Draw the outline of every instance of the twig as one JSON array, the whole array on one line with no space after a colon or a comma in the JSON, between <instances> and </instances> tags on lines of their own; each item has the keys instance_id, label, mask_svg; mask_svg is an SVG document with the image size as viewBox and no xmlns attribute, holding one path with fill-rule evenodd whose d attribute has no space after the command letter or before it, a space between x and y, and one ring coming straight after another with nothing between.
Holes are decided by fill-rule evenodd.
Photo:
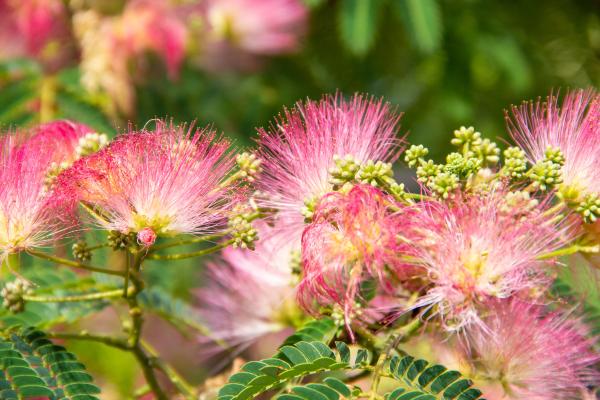
<instances>
[{"instance_id":1,"label":"twig","mask_svg":"<svg viewBox=\"0 0 600 400\"><path fill-rule=\"evenodd\" d=\"M116 290L84 294L79 295L61 296L46 296L24 295L23 298L25 301L32 302L40 302L53 303L70 302L91 301L112 298L120 297L123 291L121 288Z\"/></svg>"},{"instance_id":2,"label":"twig","mask_svg":"<svg viewBox=\"0 0 600 400\"><path fill-rule=\"evenodd\" d=\"M27 253L33 256L54 262L58 264L89 271L102 273L110 275L119 276L123 277L125 274L121 271L107 269L93 266L62 258L48 254L38 251L29 249Z\"/></svg>"},{"instance_id":3,"label":"twig","mask_svg":"<svg viewBox=\"0 0 600 400\"><path fill-rule=\"evenodd\" d=\"M148 257L149 259L158 260L178 260L190 258L198 257L210 254L220 250L228 246L234 242L234 240L230 239L215 246L205 249L194 252L187 253L171 254L160 255L158 254L149 254Z\"/></svg>"}]
</instances>

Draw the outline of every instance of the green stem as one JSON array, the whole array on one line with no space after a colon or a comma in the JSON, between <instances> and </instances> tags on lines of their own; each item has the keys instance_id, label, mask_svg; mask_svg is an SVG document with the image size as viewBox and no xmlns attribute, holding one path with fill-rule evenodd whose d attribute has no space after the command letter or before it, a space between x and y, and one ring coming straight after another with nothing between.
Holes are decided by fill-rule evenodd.
<instances>
[{"instance_id":1,"label":"green stem","mask_svg":"<svg viewBox=\"0 0 600 400\"><path fill-rule=\"evenodd\" d=\"M45 302L50 303L54 302L58 303L63 302L72 302L89 301L105 299L114 298L120 297L124 291L121 288L116 290L85 294L79 295L63 296L59 297L51 296L35 296L27 295L23 296L23 300L30 302Z\"/></svg>"},{"instance_id":2,"label":"green stem","mask_svg":"<svg viewBox=\"0 0 600 400\"><path fill-rule=\"evenodd\" d=\"M57 84L55 76L51 75L52 76L47 76L42 79L40 90L40 122L43 123L51 121L53 119L54 113L56 93L56 88Z\"/></svg>"},{"instance_id":3,"label":"green stem","mask_svg":"<svg viewBox=\"0 0 600 400\"><path fill-rule=\"evenodd\" d=\"M156 254L151 254L147 257L150 259L157 260L178 260L191 258L203 256L213 253L222 249L228 246L235 241L231 239L212 247L194 252L187 253L171 254L162 255Z\"/></svg>"},{"instance_id":4,"label":"green stem","mask_svg":"<svg viewBox=\"0 0 600 400\"><path fill-rule=\"evenodd\" d=\"M108 336L94 335L86 332L74 333L56 333L48 332L47 335L50 338L70 340L77 340L92 341L97 342L126 351L131 350L124 339L120 339Z\"/></svg>"},{"instance_id":5,"label":"green stem","mask_svg":"<svg viewBox=\"0 0 600 400\"><path fill-rule=\"evenodd\" d=\"M124 276L124 273L120 271L96 267L74 261L55 256L38 251L34 250L28 250L27 252L31 255L40 258L57 263L63 265L84 270L118 276Z\"/></svg>"},{"instance_id":6,"label":"green stem","mask_svg":"<svg viewBox=\"0 0 600 400\"><path fill-rule=\"evenodd\" d=\"M600 245L587 246L585 245L575 244L570 246L547 253L537 257L538 260L545 260L562 256L570 255L581 252L582 253L598 253L600 250Z\"/></svg>"},{"instance_id":7,"label":"green stem","mask_svg":"<svg viewBox=\"0 0 600 400\"><path fill-rule=\"evenodd\" d=\"M201 236L192 238L178 240L163 244L154 246L149 250L149 253L153 253L157 251L174 247L184 245L198 243L218 239L222 237L228 233L225 232L218 234Z\"/></svg>"},{"instance_id":8,"label":"green stem","mask_svg":"<svg viewBox=\"0 0 600 400\"><path fill-rule=\"evenodd\" d=\"M374 400L378 398L377 393L381 379L384 366L394 348L402 341L406 340L421 327L422 322L418 316L407 324L403 326L389 336L386 347L382 351L380 354L374 369L371 387L371 394L370 399Z\"/></svg>"},{"instance_id":9,"label":"green stem","mask_svg":"<svg viewBox=\"0 0 600 400\"><path fill-rule=\"evenodd\" d=\"M157 353L155 349L151 347L148 343L142 340L141 343L142 348L152 357L153 357L155 366L166 375L173 384L184 396L188 400L193 400L197 398L197 394L194 388L173 368L161 359L157 357Z\"/></svg>"}]
</instances>

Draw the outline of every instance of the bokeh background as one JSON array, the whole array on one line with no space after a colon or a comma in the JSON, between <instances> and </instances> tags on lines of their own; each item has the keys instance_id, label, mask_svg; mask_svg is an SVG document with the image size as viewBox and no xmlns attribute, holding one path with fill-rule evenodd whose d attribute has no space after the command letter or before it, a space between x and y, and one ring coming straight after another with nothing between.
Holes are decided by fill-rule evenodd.
<instances>
[{"instance_id":1,"label":"bokeh background","mask_svg":"<svg viewBox=\"0 0 600 400\"><path fill-rule=\"evenodd\" d=\"M593 0L504 1L500 0L75 0L0 0L0 125L4 129L20 128L59 118L75 119L112 136L130 127L143 127L151 118L171 118L175 121L208 125L233 138L237 147L251 146L256 127L267 126L276 114L296 101L338 91L344 94L362 92L386 99L403 112L402 129L411 142L426 144L434 158L441 158L454 128L472 125L490 139L505 138L504 108L566 88L600 86L600 2ZM71 347L88 364L106 390L105 398L119 399L139 382L139 374L132 359L116 350L88 343L71 343ZM198 274L202 262L195 261L172 268L155 261L146 272L153 283L182 304L169 301L164 313L194 314L184 303L201 280ZM189 357L199 347L187 331L151 322L150 338L191 379L199 383L207 370L202 366L206 356ZM87 323L97 327L113 328L115 316L109 312ZM259 37L270 29L286 33L283 37ZM225 4L224 11L212 12Z\"/></svg>"}]
</instances>

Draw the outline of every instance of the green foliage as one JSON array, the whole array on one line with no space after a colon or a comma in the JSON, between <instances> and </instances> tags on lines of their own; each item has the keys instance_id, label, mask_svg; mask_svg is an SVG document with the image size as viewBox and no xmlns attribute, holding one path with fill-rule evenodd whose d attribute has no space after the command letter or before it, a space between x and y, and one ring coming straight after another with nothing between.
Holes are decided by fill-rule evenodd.
<instances>
[{"instance_id":1,"label":"green foliage","mask_svg":"<svg viewBox=\"0 0 600 400\"><path fill-rule=\"evenodd\" d=\"M21 60L21 62L10 61L0 64L0 126L14 125L21 126L38 122L40 104L44 86L52 86L53 95L49 106L53 111L52 119L66 118L84 123L101 132L111 135L115 134L115 129L101 109L101 105L98 100L89 95L80 84L78 71L74 69L63 70L55 76L44 76L40 68L34 62Z\"/></svg>"},{"instance_id":2,"label":"green foliage","mask_svg":"<svg viewBox=\"0 0 600 400\"><path fill-rule=\"evenodd\" d=\"M377 31L377 21L383 4L383 0L371 0L367 1L361 0L344 0L340 2L340 8L338 13L339 23L339 29L342 41L346 47L354 54L360 56L364 56L373 45Z\"/></svg>"},{"instance_id":3,"label":"green foliage","mask_svg":"<svg viewBox=\"0 0 600 400\"><path fill-rule=\"evenodd\" d=\"M406 388L399 388L386 395L386 399L390 400L395 399L400 400L417 398L417 395L420 400L470 400L481 399L482 393L481 391L472 387L472 381L463 378L458 371L450 370L443 366L438 364L431 364L427 361L422 359L417 359L408 355L401 357L395 356L391 358L388 367L389 372L398 380L404 384Z\"/></svg>"},{"instance_id":4,"label":"green foliage","mask_svg":"<svg viewBox=\"0 0 600 400\"><path fill-rule=\"evenodd\" d=\"M413 45L420 51L424 53L431 53L440 47L442 39L442 21L441 10L437 0L397 0L393 2L400 17L404 23L404 27Z\"/></svg>"},{"instance_id":5,"label":"green foliage","mask_svg":"<svg viewBox=\"0 0 600 400\"><path fill-rule=\"evenodd\" d=\"M318 341L326 343L331 342L339 329L331 318L323 318L318 320L311 320L307 322L294 333L285 340L282 346L289 346L301 341Z\"/></svg>"},{"instance_id":6,"label":"green foliage","mask_svg":"<svg viewBox=\"0 0 600 400\"><path fill-rule=\"evenodd\" d=\"M29 328L21 331L8 334L6 338L0 338L0 398L7 400L11 399L46 398L53 400L63 399L68 400L97 400L100 390L93 382L92 376L87 373L84 365L79 362L74 354L50 341L43 332Z\"/></svg>"},{"instance_id":7,"label":"green foliage","mask_svg":"<svg viewBox=\"0 0 600 400\"><path fill-rule=\"evenodd\" d=\"M283 387L287 383L301 380L308 375L319 373L353 369L360 370L375 371L372 354L366 349L358 348L353 358L350 348L344 342L336 342L337 352L332 351L325 343L314 341L299 341L292 345L284 345L275 357L259 361L251 361L242 366L241 371L232 375L226 385L221 388L218 395L218 400L234 400L253 399L265 392ZM472 381L463 378L458 371L449 370L442 366L406 355L393 357L382 367L381 375L395 379L400 387L387 394L386 399L409 399L418 398L422 400L470 400L481 399L482 392L472 387ZM321 382L294 386L274 398L289 400L308 399L330 399L335 400L359 394L359 389L349 387L339 379L328 377Z\"/></svg>"},{"instance_id":8,"label":"green foliage","mask_svg":"<svg viewBox=\"0 0 600 400\"><path fill-rule=\"evenodd\" d=\"M319 342L309 342L301 341L291 346L284 346L280 349L279 356L259 361L251 361L242 366L241 371L232 375L226 385L221 388L218 394L218 400L235 400L252 399L260 394L280 386L285 383L317 372L332 371L349 368L349 364L337 360L334 354L326 344Z\"/></svg>"},{"instance_id":9,"label":"green foliage","mask_svg":"<svg viewBox=\"0 0 600 400\"><path fill-rule=\"evenodd\" d=\"M105 300L95 300L97 301L53 303L49 302L27 302L23 312L15 314L4 308L0 308L0 328L5 329L15 327L25 327L48 328L61 323L72 323L102 310L110 304ZM68 269L59 267L47 268L42 266L29 268L23 272L23 276L37 286L36 294L55 296L64 296L84 293L90 293L99 289L90 290L96 283L92 277L83 277Z\"/></svg>"}]
</instances>

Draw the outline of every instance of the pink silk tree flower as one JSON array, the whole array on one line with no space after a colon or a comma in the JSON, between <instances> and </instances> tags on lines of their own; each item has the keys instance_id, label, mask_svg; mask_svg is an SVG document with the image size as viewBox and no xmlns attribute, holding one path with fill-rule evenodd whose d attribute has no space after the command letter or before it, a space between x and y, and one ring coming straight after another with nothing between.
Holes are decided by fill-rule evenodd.
<instances>
[{"instance_id":1,"label":"pink silk tree flower","mask_svg":"<svg viewBox=\"0 0 600 400\"><path fill-rule=\"evenodd\" d=\"M595 89L570 91L566 94L561 106L557 96L551 95L542 103L541 101L526 103L519 107L512 107L512 118L507 115L507 120L509 131L514 140L524 149L531 163L535 163L544 159L546 150L550 147L560 149L564 157L564 164L562 170L563 187L559 190L563 192L579 193L581 195L596 193L600 193L600 95Z\"/></svg>"},{"instance_id":2,"label":"pink silk tree flower","mask_svg":"<svg viewBox=\"0 0 600 400\"><path fill-rule=\"evenodd\" d=\"M65 5L61 0L0 0L0 58L23 57L33 57L47 64L62 64L72 55L74 48L66 44L69 38L69 22ZM53 46L50 44L57 44L62 41L61 46Z\"/></svg>"},{"instance_id":3,"label":"pink silk tree flower","mask_svg":"<svg viewBox=\"0 0 600 400\"><path fill-rule=\"evenodd\" d=\"M266 56L293 52L299 47L299 43L307 25L308 10L301 0L209 0L197 2L188 7L189 25L199 27L195 33L198 37L200 63L210 70L235 69L253 69L260 64L261 56Z\"/></svg>"},{"instance_id":4,"label":"pink silk tree flower","mask_svg":"<svg viewBox=\"0 0 600 400\"><path fill-rule=\"evenodd\" d=\"M417 240L406 239L409 246L408 253L416 266L424 269L430 282L428 291L418 299L413 307L427 307L440 316L445 328L450 331L457 331L472 323L481 324L481 309L489 299L504 298L517 294L526 297L539 296L547 285L546 262L539 259L568 243L573 238L571 225L562 218L557 218L559 211L549 208L547 201L541 204L529 202L511 202L510 192L500 188L493 192L460 196L445 202L432 201L419 203L420 212L416 212L409 231L414 229Z\"/></svg>"},{"instance_id":5,"label":"pink silk tree flower","mask_svg":"<svg viewBox=\"0 0 600 400\"><path fill-rule=\"evenodd\" d=\"M172 5L166 0L134 0L128 2L122 14L114 21L113 30L113 37L116 52L124 52L128 58L138 57L148 50L156 52L165 61L170 77L176 77L185 55L185 49L187 37L187 29L182 18L178 15L176 7Z\"/></svg>"},{"instance_id":6,"label":"pink silk tree flower","mask_svg":"<svg viewBox=\"0 0 600 400\"><path fill-rule=\"evenodd\" d=\"M36 147L39 152L50 152L52 155L52 163L60 164L63 163L69 165L79 158L78 149L81 139L85 138L87 135L94 134L94 130L89 126L76 122L65 120L61 120L36 126L32 131L32 136L28 140L26 145L32 149Z\"/></svg>"},{"instance_id":7,"label":"pink silk tree flower","mask_svg":"<svg viewBox=\"0 0 600 400\"><path fill-rule=\"evenodd\" d=\"M600 381L600 376L595 367L600 359L600 355L593 347L596 341L586 338L589 332L582 322L558 312L547 312L542 306L533 305L514 299L493 301L484 320L486 327L473 326L467 329L464 346L471 362L473 369L481 382L479 386L484 392L484 396L490 400L515 400L519 399L538 400L561 400L580 399L588 385L597 386Z\"/></svg>"},{"instance_id":8,"label":"pink silk tree flower","mask_svg":"<svg viewBox=\"0 0 600 400\"><path fill-rule=\"evenodd\" d=\"M57 184L62 195L80 201L97 210L99 217L96 222L105 229L114 230L124 233L136 232L143 245L151 245L157 235L190 234L201 234L213 232L226 222L227 211L235 200L230 185L220 186L233 164L233 156L228 152L229 142L216 136L213 131L188 129L158 121L153 131L145 130L123 134L100 151L87 157L82 158L59 176Z\"/></svg>"},{"instance_id":9,"label":"pink silk tree flower","mask_svg":"<svg viewBox=\"0 0 600 400\"><path fill-rule=\"evenodd\" d=\"M298 301L303 308L313 315L319 315L322 307L341 307L346 325L350 327L352 320L360 320L364 301L360 292L360 284L374 279L382 289L393 290L386 267L390 269L401 268L399 256L403 251L403 245L396 237L403 230L404 211L391 212L390 207L395 205L394 201L378 189L368 185L358 185L351 189L349 193L333 192L324 197L315 211L313 222L307 226L302 236L302 258L303 278L298 288Z\"/></svg>"},{"instance_id":10,"label":"pink silk tree flower","mask_svg":"<svg viewBox=\"0 0 600 400\"><path fill-rule=\"evenodd\" d=\"M250 345L264 335L279 332L290 327L294 318L301 318L301 314L295 304L293 267L294 251L289 241L282 240L281 236L276 235L277 229L262 221L255 222L260 238L254 251L238 248L226 248L221 255L221 259L209 264L206 277L208 282L198 293L199 315L206 322L210 332L208 337L202 339L225 341L228 345L241 349Z\"/></svg>"},{"instance_id":11,"label":"pink silk tree flower","mask_svg":"<svg viewBox=\"0 0 600 400\"><path fill-rule=\"evenodd\" d=\"M59 201L47 187L45 179L48 169L55 158L55 153L51 151L39 151L40 147L36 145L31 146L23 135L19 134L14 135L6 134L0 138L0 195L0 253L3 258L8 254L46 245L66 232L65 216L69 214L67 203Z\"/></svg>"},{"instance_id":12,"label":"pink silk tree flower","mask_svg":"<svg viewBox=\"0 0 600 400\"><path fill-rule=\"evenodd\" d=\"M334 165L334 157L350 156L359 163L364 163L370 160L390 162L396 159L401 149L402 140L396 137L396 130L400 116L394 113L387 103L357 95L347 100L338 94L334 96L324 96L319 102L309 101L303 104L298 102L292 110L285 110L284 115L274 122L270 130L260 129L258 142L260 147L259 156L263 161L263 172L258 184L259 189L266 197L262 205L277 210L279 218L287 221L287 234L298 239L303 229L304 217L302 211L307 203L315 202L325 194L331 192L333 187L330 181L329 171Z\"/></svg>"}]
</instances>

